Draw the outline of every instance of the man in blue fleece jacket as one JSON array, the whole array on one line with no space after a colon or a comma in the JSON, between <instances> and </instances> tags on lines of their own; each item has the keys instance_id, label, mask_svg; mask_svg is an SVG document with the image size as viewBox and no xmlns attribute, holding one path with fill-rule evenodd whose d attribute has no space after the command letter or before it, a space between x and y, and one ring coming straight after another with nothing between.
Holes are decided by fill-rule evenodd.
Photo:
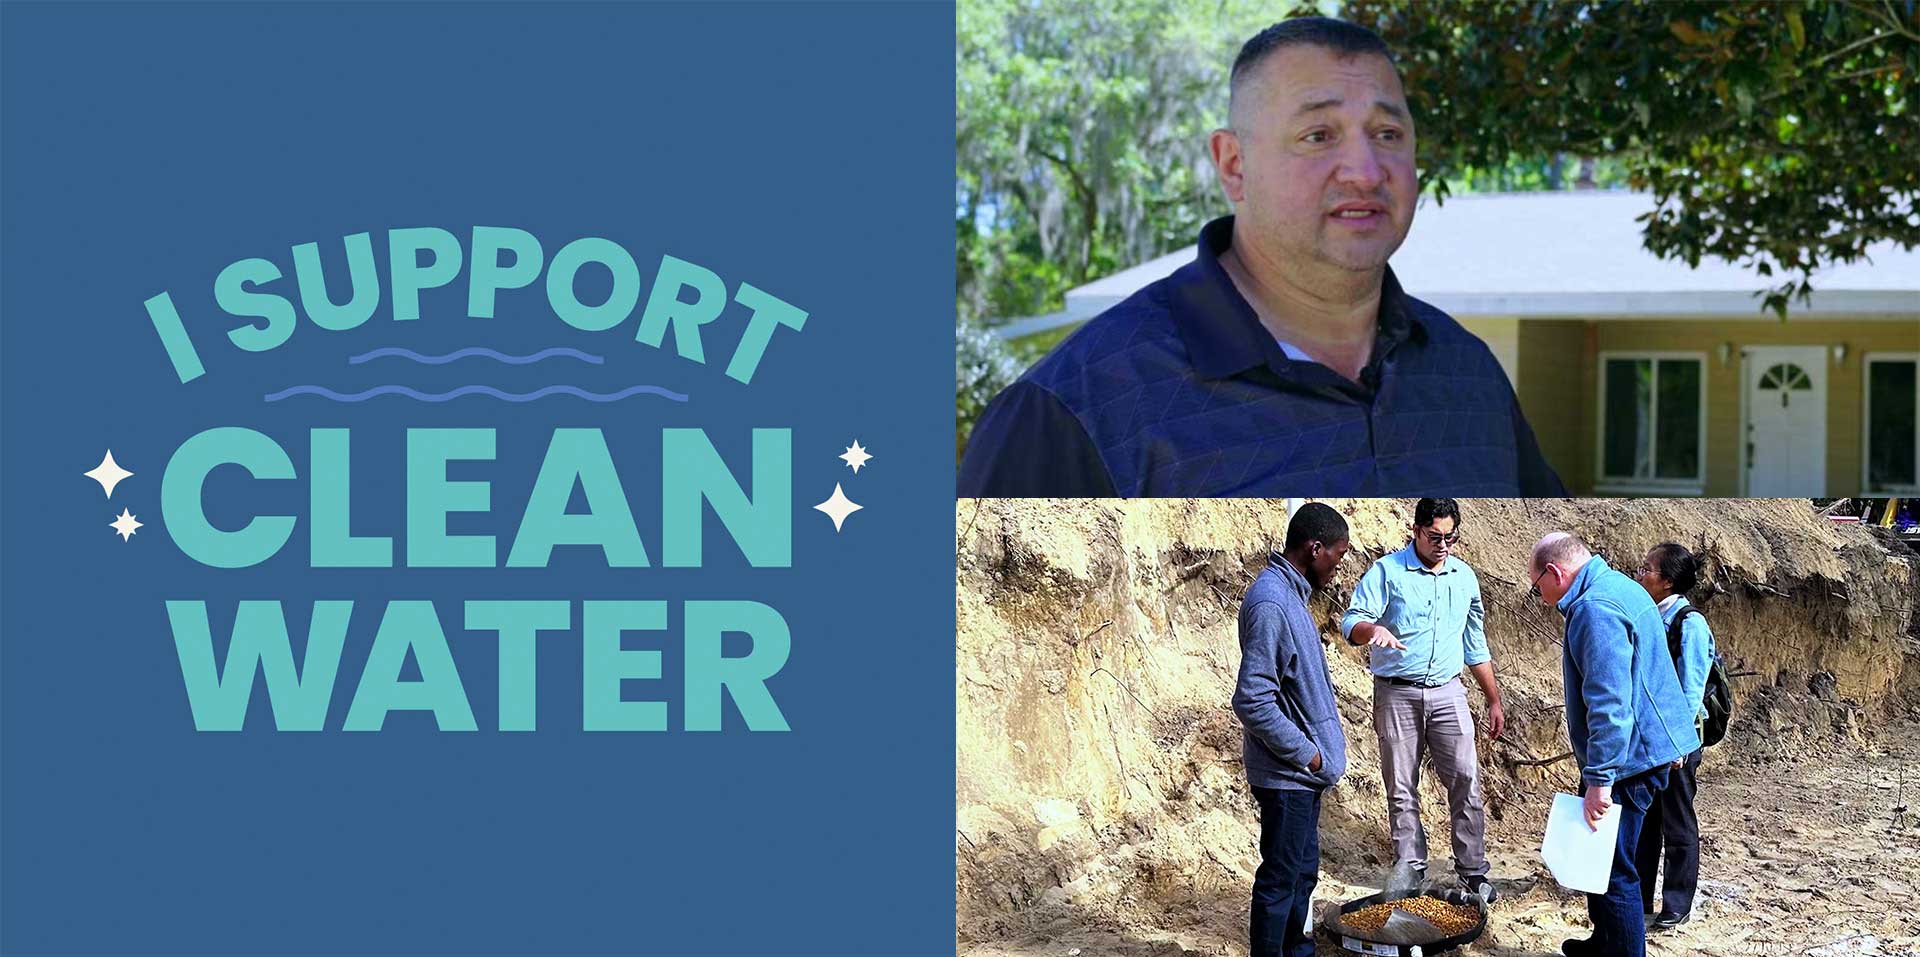
<instances>
[{"instance_id":1,"label":"man in blue fleece jacket","mask_svg":"<svg viewBox=\"0 0 1920 957\"><path fill-rule=\"evenodd\" d=\"M1315 947L1309 929L1309 904L1318 876L1319 848L1317 831L1321 791L1337 782L1346 769L1346 746L1319 631L1306 603L1312 591L1329 583L1349 548L1347 523L1332 507L1308 502L1292 515L1282 553L1274 554L1247 592L1240 610L1238 634L1243 654L1232 705L1244 728L1243 755L1249 783L1259 808L1261 862L1254 876L1250 923L1251 957L1311 957Z\"/></svg>"},{"instance_id":2,"label":"man in blue fleece jacket","mask_svg":"<svg viewBox=\"0 0 1920 957\"><path fill-rule=\"evenodd\" d=\"M1635 854L1647 810L1667 781L1669 766L1700 747L1692 708L1685 700L1665 638L1665 628L1658 608L1640 585L1592 554L1586 545L1568 532L1555 532L1541 539L1533 549L1528 568L1533 594L1566 616L1563 669L1568 732L1585 788L1585 815L1594 828L1610 806L1619 804L1620 822L1607 893L1587 895L1593 937L1564 941L1561 952L1569 957L1645 957L1645 928Z\"/></svg>"}]
</instances>

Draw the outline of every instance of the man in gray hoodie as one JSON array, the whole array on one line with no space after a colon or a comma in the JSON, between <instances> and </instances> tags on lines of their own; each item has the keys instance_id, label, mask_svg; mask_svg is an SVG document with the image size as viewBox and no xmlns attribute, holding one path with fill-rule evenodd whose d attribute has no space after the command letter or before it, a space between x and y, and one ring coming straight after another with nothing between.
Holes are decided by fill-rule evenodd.
<instances>
[{"instance_id":1,"label":"man in gray hoodie","mask_svg":"<svg viewBox=\"0 0 1920 957\"><path fill-rule=\"evenodd\" d=\"M1310 899L1318 878L1319 846L1317 833L1321 791L1335 784L1346 768L1346 746L1319 632L1306 604L1311 593L1329 582L1349 550L1347 523L1335 510L1321 503L1306 503L1292 516L1284 545L1250 587L1240 608L1239 631L1242 659L1232 705L1244 728L1243 754L1248 780L1259 807L1261 863L1254 876L1250 926L1251 957L1310 957L1315 948L1308 927Z\"/></svg>"}]
</instances>

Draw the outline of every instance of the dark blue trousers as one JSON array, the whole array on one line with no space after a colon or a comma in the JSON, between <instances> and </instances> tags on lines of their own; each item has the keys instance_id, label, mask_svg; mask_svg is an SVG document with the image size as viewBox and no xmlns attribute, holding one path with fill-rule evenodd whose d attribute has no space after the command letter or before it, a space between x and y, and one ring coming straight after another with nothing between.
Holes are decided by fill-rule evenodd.
<instances>
[{"instance_id":1,"label":"dark blue trousers","mask_svg":"<svg viewBox=\"0 0 1920 957\"><path fill-rule=\"evenodd\" d=\"M1588 907L1598 953L1611 957L1645 957L1645 926L1640 878L1636 863L1637 852L1647 813L1668 783L1668 767L1663 766L1615 783L1611 791L1611 801L1620 807L1621 817L1608 889L1604 895L1588 894Z\"/></svg>"},{"instance_id":2,"label":"dark blue trousers","mask_svg":"<svg viewBox=\"0 0 1920 957\"><path fill-rule=\"evenodd\" d=\"M1251 788L1260 809L1260 864L1254 875L1250 927L1250 957L1312 957L1314 941L1305 931L1312 892L1317 882L1319 859L1318 823L1321 803L1319 791L1255 787Z\"/></svg>"}]
</instances>

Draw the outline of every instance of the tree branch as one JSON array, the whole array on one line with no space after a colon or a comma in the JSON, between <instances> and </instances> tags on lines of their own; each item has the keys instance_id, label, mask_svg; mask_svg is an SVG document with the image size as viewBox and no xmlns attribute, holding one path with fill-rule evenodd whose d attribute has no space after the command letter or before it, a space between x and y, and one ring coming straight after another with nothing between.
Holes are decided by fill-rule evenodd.
<instances>
[{"instance_id":1,"label":"tree branch","mask_svg":"<svg viewBox=\"0 0 1920 957\"><path fill-rule=\"evenodd\" d=\"M1887 33L1877 33L1849 44L1835 51L1822 56L1805 65L1802 69L1809 69L1850 52L1860 47L1887 38L1893 34Z\"/></svg>"},{"instance_id":2,"label":"tree branch","mask_svg":"<svg viewBox=\"0 0 1920 957\"><path fill-rule=\"evenodd\" d=\"M1916 33L1908 29L1899 18L1891 0L1882 0L1881 5L1875 8L1875 12L1882 12L1890 28L1896 33L1916 42L1920 42L1920 33Z\"/></svg>"},{"instance_id":3,"label":"tree branch","mask_svg":"<svg viewBox=\"0 0 1920 957\"><path fill-rule=\"evenodd\" d=\"M1072 181L1074 191L1079 198L1084 221L1083 234L1085 242L1078 273L1082 276L1090 274L1099 223L1097 196L1091 185L1076 167L1064 157L1051 154L1037 146L1029 145L1032 152L1060 167Z\"/></svg>"}]
</instances>

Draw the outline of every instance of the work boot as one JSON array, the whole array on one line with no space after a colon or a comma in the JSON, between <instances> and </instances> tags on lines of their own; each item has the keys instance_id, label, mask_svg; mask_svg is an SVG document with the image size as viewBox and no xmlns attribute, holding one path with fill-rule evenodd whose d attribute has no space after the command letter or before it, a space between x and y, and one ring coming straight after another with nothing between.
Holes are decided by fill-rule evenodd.
<instances>
[{"instance_id":1,"label":"work boot","mask_svg":"<svg viewBox=\"0 0 1920 957\"><path fill-rule=\"evenodd\" d=\"M1561 953L1566 957L1601 957L1601 947L1596 941L1590 938L1570 938L1563 941L1561 945Z\"/></svg>"}]
</instances>

